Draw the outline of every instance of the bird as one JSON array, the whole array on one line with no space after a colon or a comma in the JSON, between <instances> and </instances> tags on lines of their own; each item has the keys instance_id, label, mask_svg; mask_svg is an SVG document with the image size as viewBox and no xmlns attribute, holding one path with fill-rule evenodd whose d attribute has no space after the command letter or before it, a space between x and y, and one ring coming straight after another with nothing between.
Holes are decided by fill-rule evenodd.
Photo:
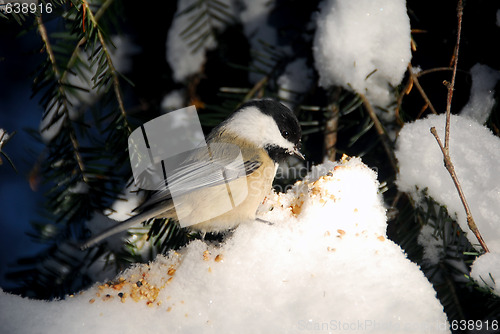
<instances>
[{"instance_id":1,"label":"bird","mask_svg":"<svg viewBox=\"0 0 500 334\"><path fill-rule=\"evenodd\" d=\"M212 130L206 139L208 149L194 151L169 175L166 184L135 210L141 212L128 219L112 226L81 244L80 248L84 250L119 232L152 218L169 218L181 223L181 227L187 227L202 234L223 232L234 228L243 222L255 221L258 207L271 190L279 163L291 156L306 160L300 151L301 141L301 127L295 114L286 106L273 98L262 98L248 101L239 106L230 116Z\"/></svg>"}]
</instances>

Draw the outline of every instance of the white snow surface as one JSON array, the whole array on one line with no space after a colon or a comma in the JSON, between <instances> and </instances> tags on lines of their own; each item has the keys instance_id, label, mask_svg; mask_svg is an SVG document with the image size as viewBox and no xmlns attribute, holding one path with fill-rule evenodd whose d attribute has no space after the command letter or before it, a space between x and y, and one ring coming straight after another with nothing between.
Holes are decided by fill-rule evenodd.
<instances>
[{"instance_id":1,"label":"white snow surface","mask_svg":"<svg viewBox=\"0 0 500 334\"><path fill-rule=\"evenodd\" d=\"M344 158L338 163L329 162L313 168L310 174L286 193L271 193L260 208L259 217L273 224L257 222L240 225L222 244L215 245L196 240L177 252L157 257L153 263L136 265L123 272L112 282L97 285L65 300L48 302L31 300L0 292L0 321L4 333L196 333L297 333L321 330L327 332L342 330L362 332L398 333L402 332L425 333L449 332L449 324L432 287L416 264L408 260L400 247L386 238L386 217L375 172L363 164L359 158Z\"/></svg>"},{"instance_id":2,"label":"white snow surface","mask_svg":"<svg viewBox=\"0 0 500 334\"><path fill-rule=\"evenodd\" d=\"M498 226L500 219L500 167L500 141L489 129L466 117L452 115L450 127L450 155L476 224L480 231L490 251L500 252L500 230ZM462 230L468 232L467 237L477 250L481 249L475 236L470 232L467 224L465 211L459 197L453 181L444 166L442 153L434 137L429 129L434 126L442 142L444 141L445 115L432 115L427 118L405 125L401 131L398 138L396 154L399 163L398 188L402 191L410 193L416 200L421 196L416 189L423 190L427 187L427 194L446 207L451 217L456 216Z\"/></svg>"},{"instance_id":3,"label":"white snow surface","mask_svg":"<svg viewBox=\"0 0 500 334\"><path fill-rule=\"evenodd\" d=\"M191 24L193 17L200 15L205 11L210 9L204 8L205 4L197 4L199 0L177 0L177 10L168 33L166 44L166 58L173 72L173 78L178 82L182 82L200 71L206 60L206 51L216 48L217 43L212 34L208 36L201 47L196 49L188 44L192 40L185 31ZM210 29L224 30L225 24L217 20L203 17L197 21L205 22L194 29L202 28L206 25L210 25ZM235 14L234 1L230 0L219 0L227 13ZM186 13L182 13L193 6L194 9Z\"/></svg>"},{"instance_id":4,"label":"white snow surface","mask_svg":"<svg viewBox=\"0 0 500 334\"><path fill-rule=\"evenodd\" d=\"M420 233L418 237L418 242L423 248L423 259L429 263L433 265L438 264L441 258L444 257L443 246L443 242L440 236L435 236L435 227L429 224L425 224L422 228Z\"/></svg>"},{"instance_id":5,"label":"white snow surface","mask_svg":"<svg viewBox=\"0 0 500 334\"><path fill-rule=\"evenodd\" d=\"M313 73L312 69L308 67L306 58L298 58L286 66L284 73L278 78L278 82L279 88L278 95L288 107L293 108L294 105L300 94L306 93L313 84Z\"/></svg>"},{"instance_id":6,"label":"white snow surface","mask_svg":"<svg viewBox=\"0 0 500 334\"><path fill-rule=\"evenodd\" d=\"M253 49L260 49L258 39L264 41L272 45L275 45L277 41L277 35L275 30L267 24L268 15L274 7L274 3L267 0L241 0L241 4L243 5L243 9L240 14L240 19L243 25L244 33L251 40L249 40Z\"/></svg>"},{"instance_id":7,"label":"white snow surface","mask_svg":"<svg viewBox=\"0 0 500 334\"><path fill-rule=\"evenodd\" d=\"M500 253L486 253L477 258L474 262L472 267L470 276L479 284L489 289L494 293L500 297L500 283L498 279L500 278Z\"/></svg>"},{"instance_id":8,"label":"white snow surface","mask_svg":"<svg viewBox=\"0 0 500 334\"><path fill-rule=\"evenodd\" d=\"M462 110L460 115L473 119L480 124L484 124L487 120L495 103L494 94L495 93L494 88L500 77L500 72L489 67L478 63L473 66L470 71L472 78L471 96L466 106Z\"/></svg>"},{"instance_id":9,"label":"white snow surface","mask_svg":"<svg viewBox=\"0 0 500 334\"><path fill-rule=\"evenodd\" d=\"M174 90L165 95L161 103L161 109L162 113L165 113L176 110L181 109L185 106L186 94L185 90L181 89L177 89L179 90Z\"/></svg>"},{"instance_id":10,"label":"white snow surface","mask_svg":"<svg viewBox=\"0 0 500 334\"><path fill-rule=\"evenodd\" d=\"M184 29L188 27L191 21L191 17L200 11L195 9L194 14L182 15L177 15L194 4L199 0L178 0L178 8L167 38L167 60L173 72L174 79L179 82L183 82L193 75L200 72L206 60L206 51L216 48L217 44L216 40L210 35L201 48L195 51L181 35ZM242 24L244 33L250 43L250 47L253 52L262 52L263 47L263 43L273 46L277 44L278 38L276 29L267 23L269 14L274 7L274 2L267 0L220 0L219 2L224 7L226 12L230 13L234 18ZM221 30L226 28L225 24L217 20L210 19L209 23L213 28ZM262 75L251 72L249 75L250 81L255 82L261 79Z\"/></svg>"},{"instance_id":11,"label":"white snow surface","mask_svg":"<svg viewBox=\"0 0 500 334\"><path fill-rule=\"evenodd\" d=\"M190 15L178 15L183 11L194 4L197 0L179 1L177 10L168 33L166 44L166 50L167 60L172 70L174 79L179 82L186 80L190 76L199 72L205 61L205 51L215 48L217 44L213 37L210 35L205 42L204 47L202 47L197 50L192 50L187 41L180 36L184 29L186 29L189 25Z\"/></svg>"},{"instance_id":12,"label":"white snow surface","mask_svg":"<svg viewBox=\"0 0 500 334\"><path fill-rule=\"evenodd\" d=\"M392 93L391 86L397 86L401 81L411 59L410 38L410 24L406 9L406 0L326 0L322 3L317 20L317 30L315 35L313 48L316 68L320 76L319 84L323 87L327 88L333 85L337 85L364 95L373 104L384 108L396 100Z\"/></svg>"},{"instance_id":13,"label":"white snow surface","mask_svg":"<svg viewBox=\"0 0 500 334\"><path fill-rule=\"evenodd\" d=\"M459 116L452 115L450 129L450 155L475 222L490 252L477 257L472 267L470 276L479 284L491 289L495 294L500 295L500 287L494 283L500 281L500 230L499 226L500 212L500 167L498 163L500 156L500 139L483 125L487 120L494 105L494 88L500 77L500 73L484 65L476 64L471 68L472 84L469 101L464 107ZM478 250L482 250L475 236L468 227L465 210L450 175L444 166L442 153L434 137L430 132L430 128L434 125L444 145L445 114L428 116L430 117L405 125L399 135L396 153L399 162L398 189L410 193L417 202L422 195L421 191L426 189L427 194L446 207L451 217L455 217L471 244ZM424 228L418 242L424 246L424 257L432 263L438 262L441 252L439 241L432 238L431 226Z\"/></svg>"}]
</instances>

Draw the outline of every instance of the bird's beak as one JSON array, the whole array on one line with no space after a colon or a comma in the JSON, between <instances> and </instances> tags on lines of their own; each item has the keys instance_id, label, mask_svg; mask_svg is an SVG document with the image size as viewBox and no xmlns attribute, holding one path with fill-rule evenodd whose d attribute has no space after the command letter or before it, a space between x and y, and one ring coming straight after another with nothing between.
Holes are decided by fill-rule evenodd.
<instances>
[{"instance_id":1,"label":"bird's beak","mask_svg":"<svg viewBox=\"0 0 500 334\"><path fill-rule=\"evenodd\" d=\"M292 154L300 158L300 159L305 160L305 159L304 155L300 152L297 146L295 146L292 152Z\"/></svg>"}]
</instances>

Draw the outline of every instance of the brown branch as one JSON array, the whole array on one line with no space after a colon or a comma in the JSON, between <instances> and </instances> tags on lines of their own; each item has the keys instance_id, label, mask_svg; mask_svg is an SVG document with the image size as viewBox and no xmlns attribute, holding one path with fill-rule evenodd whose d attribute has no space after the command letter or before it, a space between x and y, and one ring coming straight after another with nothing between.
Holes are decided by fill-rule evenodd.
<instances>
[{"instance_id":1,"label":"brown branch","mask_svg":"<svg viewBox=\"0 0 500 334\"><path fill-rule=\"evenodd\" d=\"M334 104L328 106L329 110L325 126L324 135L325 155L327 159L331 161L335 161L336 153L337 134L338 126L339 114L339 110L338 105Z\"/></svg>"},{"instance_id":2,"label":"brown branch","mask_svg":"<svg viewBox=\"0 0 500 334\"><path fill-rule=\"evenodd\" d=\"M451 110L451 106L456 75L457 69L459 50L460 41L462 24L463 12L463 4L462 0L458 0L457 12L458 22L457 35L457 39L453 57L452 59L453 63L453 67L452 78L451 82L448 86L448 91L446 113L446 121L445 138L445 142L444 146L446 151L449 151L449 136L450 126Z\"/></svg>"},{"instance_id":3,"label":"brown branch","mask_svg":"<svg viewBox=\"0 0 500 334\"><path fill-rule=\"evenodd\" d=\"M450 157L449 140L451 113L451 105L457 69L458 57L460 41L463 12L463 5L462 0L458 0L457 13L458 19L457 40L452 60L453 64L452 80L448 86L448 90L446 114L445 135L445 144L443 145L434 126L429 130L434 136L442 152L445 166L451 177L454 183L466 213L468 226L469 228L474 234L485 252L489 252L485 242L476 225L472 215L467 201L460 184Z\"/></svg>"},{"instance_id":4,"label":"brown branch","mask_svg":"<svg viewBox=\"0 0 500 334\"><path fill-rule=\"evenodd\" d=\"M406 85L399 95L397 99L395 110L395 112L396 120L401 127L404 126L404 119L403 121L400 115L401 106L403 101L404 96L409 94L410 93L413 86L413 82L411 78L411 76L407 81Z\"/></svg>"},{"instance_id":5,"label":"brown branch","mask_svg":"<svg viewBox=\"0 0 500 334\"><path fill-rule=\"evenodd\" d=\"M433 68L425 70L423 70L415 74L418 78L419 77L436 72L447 71L451 71L454 69L451 67L436 67L438 68Z\"/></svg>"},{"instance_id":6,"label":"brown branch","mask_svg":"<svg viewBox=\"0 0 500 334\"><path fill-rule=\"evenodd\" d=\"M340 96L341 90L338 86L330 94L329 98L330 102L327 108L326 119L324 134L324 156L331 161L335 161L336 153L337 133L338 129L339 113L339 107L337 103Z\"/></svg>"},{"instance_id":7,"label":"brown branch","mask_svg":"<svg viewBox=\"0 0 500 334\"><path fill-rule=\"evenodd\" d=\"M246 101L253 98L257 95L258 98L261 98L263 93L262 89L267 84L269 80L269 76L267 75L266 75L253 86L249 92L245 96L243 101Z\"/></svg>"},{"instance_id":8,"label":"brown branch","mask_svg":"<svg viewBox=\"0 0 500 334\"><path fill-rule=\"evenodd\" d=\"M373 108L369 102L363 94L359 94L366 109L368 113L374 124L376 130L380 138L387 155L390 163L396 173L398 171L397 167L397 163L394 155L390 139L389 138L377 116Z\"/></svg>"},{"instance_id":9,"label":"brown branch","mask_svg":"<svg viewBox=\"0 0 500 334\"><path fill-rule=\"evenodd\" d=\"M410 63L408 67L409 78L405 87L399 95L397 101L395 111L396 118L400 126L404 126L404 122L401 119L400 115L400 111L404 96L410 93L414 85L416 86L418 90L425 102L424 107L417 117L417 119L421 117L422 112L429 107L434 114L438 114L427 95L422 87L419 82L418 78L424 71L418 73L414 73L413 68Z\"/></svg>"},{"instance_id":10,"label":"brown branch","mask_svg":"<svg viewBox=\"0 0 500 334\"><path fill-rule=\"evenodd\" d=\"M434 107L433 106L430 100L423 89L419 82L418 77L413 71L411 64L409 64L409 71L411 79L419 91L426 103L434 114L438 114Z\"/></svg>"},{"instance_id":11,"label":"brown branch","mask_svg":"<svg viewBox=\"0 0 500 334\"><path fill-rule=\"evenodd\" d=\"M429 130L434 136L442 152L444 158L444 162L445 166L451 177L454 183L466 212L467 217L467 221L469 228L475 235L480 244L485 252L490 252L489 251L476 225L470 210L469 206L462 189L455 171L454 166L451 160L449 153L449 149L447 150L443 145L434 126Z\"/></svg>"}]
</instances>

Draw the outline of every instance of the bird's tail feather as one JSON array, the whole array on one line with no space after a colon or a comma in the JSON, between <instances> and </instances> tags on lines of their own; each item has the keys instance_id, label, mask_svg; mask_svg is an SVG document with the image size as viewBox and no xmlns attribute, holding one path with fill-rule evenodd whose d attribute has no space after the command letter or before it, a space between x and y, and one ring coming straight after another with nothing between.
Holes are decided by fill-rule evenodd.
<instances>
[{"instance_id":1,"label":"bird's tail feather","mask_svg":"<svg viewBox=\"0 0 500 334\"><path fill-rule=\"evenodd\" d=\"M101 241L115 234L122 232L139 223L155 217L167 211L171 208L165 206L159 205L155 207L140 213L124 221L118 223L108 228L97 235L91 238L80 245L80 249L84 250L89 248L95 245Z\"/></svg>"}]
</instances>

